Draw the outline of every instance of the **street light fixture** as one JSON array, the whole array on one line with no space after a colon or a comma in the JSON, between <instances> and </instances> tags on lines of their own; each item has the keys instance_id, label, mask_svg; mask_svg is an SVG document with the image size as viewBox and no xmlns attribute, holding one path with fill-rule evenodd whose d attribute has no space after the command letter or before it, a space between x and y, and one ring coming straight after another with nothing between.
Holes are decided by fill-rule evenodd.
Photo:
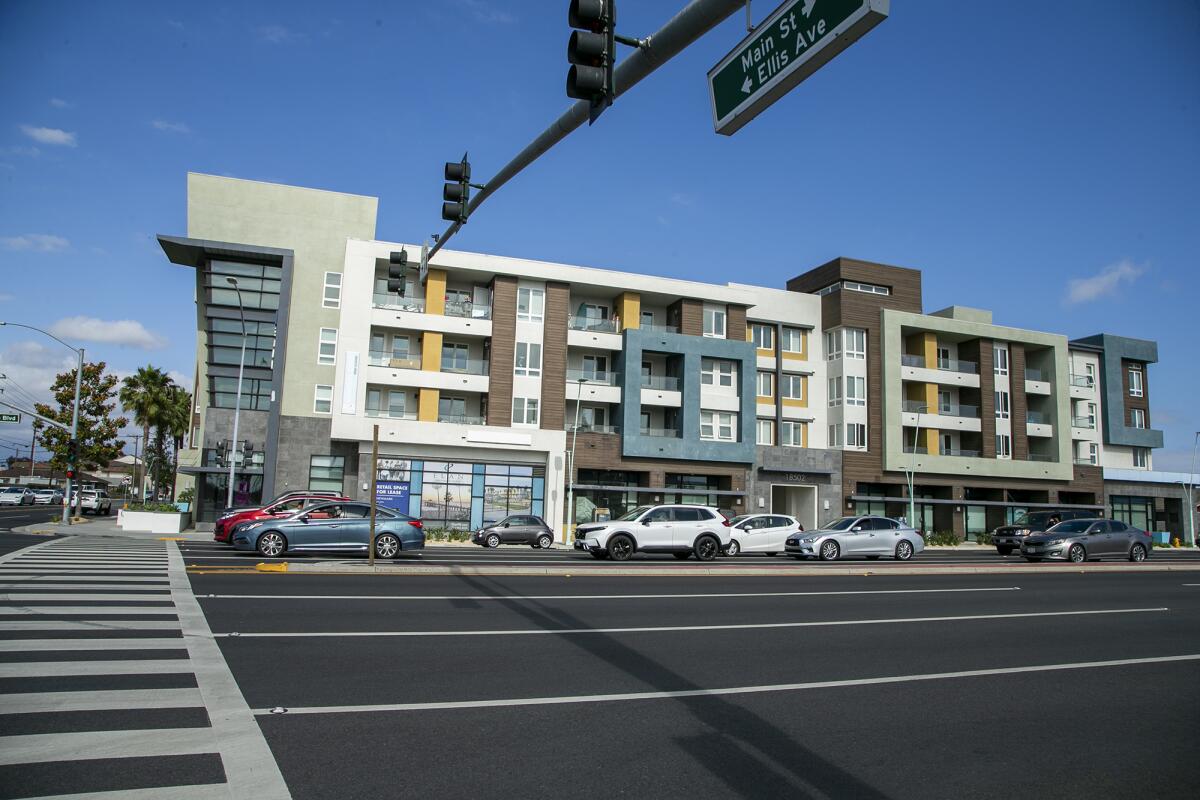
<instances>
[{"instance_id":1,"label":"street light fixture","mask_svg":"<svg viewBox=\"0 0 1200 800\"><path fill-rule=\"evenodd\" d=\"M1197 431L1194 436L1193 454L1186 487L1187 505L1187 514L1189 522L1190 546L1196 547L1195 515L1196 515L1194 488L1196 481L1196 469L1197 449L1200 444L1200 431Z\"/></svg>"},{"instance_id":2,"label":"street light fixture","mask_svg":"<svg viewBox=\"0 0 1200 800\"><path fill-rule=\"evenodd\" d=\"M573 492L575 459L575 451L578 433L583 384L587 383L588 378L578 378L576 382L578 387L577 392L575 418L572 434L572 444L568 461L568 495L567 499L568 505L568 526L573 534L575 523L575 509L573 499ZM569 544L566 537L566 532L564 532L564 544Z\"/></svg>"},{"instance_id":3,"label":"street light fixture","mask_svg":"<svg viewBox=\"0 0 1200 800\"><path fill-rule=\"evenodd\" d=\"M237 293L239 312L242 330L242 341L235 404L235 408L230 453L230 464L227 491L227 508L233 508L233 497L235 481L235 472L237 456L239 420L247 335L242 296L236 279L232 277L226 277L227 282L232 285Z\"/></svg>"},{"instance_id":4,"label":"street light fixture","mask_svg":"<svg viewBox=\"0 0 1200 800\"><path fill-rule=\"evenodd\" d=\"M24 328L38 332L58 342L77 354L78 360L76 374L71 431L71 441L77 440L79 416L81 381L84 359L84 348L75 348L61 339L46 331L30 325L5 321L0 321L0 326L8 326ZM66 502L63 507L62 523L70 526L70 514L72 502L72 480L69 476L66 480L65 492ZM79 493L81 503L83 494Z\"/></svg>"},{"instance_id":5,"label":"street light fixture","mask_svg":"<svg viewBox=\"0 0 1200 800\"><path fill-rule=\"evenodd\" d=\"M917 408L916 424L911 452L910 465L908 472L909 516L909 524L916 530L914 486L914 479L916 462L917 446L919 435L921 414L928 411L928 405L922 405Z\"/></svg>"}]
</instances>

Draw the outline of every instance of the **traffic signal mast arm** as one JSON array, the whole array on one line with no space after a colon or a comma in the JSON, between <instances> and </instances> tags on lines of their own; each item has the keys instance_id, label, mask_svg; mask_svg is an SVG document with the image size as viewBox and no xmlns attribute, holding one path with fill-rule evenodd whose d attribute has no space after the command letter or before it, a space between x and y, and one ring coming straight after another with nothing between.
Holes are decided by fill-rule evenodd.
<instances>
[{"instance_id":1,"label":"traffic signal mast arm","mask_svg":"<svg viewBox=\"0 0 1200 800\"><path fill-rule=\"evenodd\" d=\"M627 45L637 41L637 48L614 69L614 97L622 95L685 48L745 5L746 0L693 0L657 32L642 40L616 39ZM569 134L589 120L591 101L578 100L543 132L481 187L466 206L464 218L468 217L489 197ZM462 226L462 221L454 221L437 240L427 254L427 259L436 254Z\"/></svg>"},{"instance_id":2,"label":"traffic signal mast arm","mask_svg":"<svg viewBox=\"0 0 1200 800\"><path fill-rule=\"evenodd\" d=\"M39 420L48 425L70 432L70 426L29 411L0 399L0 406L6 407L12 409L35 419Z\"/></svg>"}]
</instances>

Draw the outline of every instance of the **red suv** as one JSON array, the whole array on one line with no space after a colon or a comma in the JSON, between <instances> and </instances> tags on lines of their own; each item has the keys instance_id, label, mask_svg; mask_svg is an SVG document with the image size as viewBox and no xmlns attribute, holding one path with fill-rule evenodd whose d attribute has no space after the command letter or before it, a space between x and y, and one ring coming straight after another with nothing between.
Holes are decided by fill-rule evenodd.
<instances>
[{"instance_id":1,"label":"red suv","mask_svg":"<svg viewBox=\"0 0 1200 800\"><path fill-rule=\"evenodd\" d=\"M222 515L214 525L214 542L230 543L234 527L240 523L272 518L280 518L288 516L312 505L334 501L347 501L348 497L322 494L292 493L262 508L244 509Z\"/></svg>"}]
</instances>

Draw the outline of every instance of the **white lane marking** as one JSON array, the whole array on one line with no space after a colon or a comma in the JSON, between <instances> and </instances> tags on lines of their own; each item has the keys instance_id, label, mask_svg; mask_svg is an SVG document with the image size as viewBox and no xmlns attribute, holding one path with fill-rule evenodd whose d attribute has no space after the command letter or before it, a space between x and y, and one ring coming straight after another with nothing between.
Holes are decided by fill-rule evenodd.
<instances>
[{"instance_id":1,"label":"white lane marking","mask_svg":"<svg viewBox=\"0 0 1200 800\"><path fill-rule=\"evenodd\" d=\"M40 639L0 640L0 653L9 652L77 651L185 649L186 643L183 638L145 638L124 638L81 639L75 638L53 639L54 638ZM0 695L1 703L4 695Z\"/></svg>"},{"instance_id":2,"label":"white lane marking","mask_svg":"<svg viewBox=\"0 0 1200 800\"><path fill-rule=\"evenodd\" d=\"M975 588L919 589L805 592L711 593L596 595L460 595L438 596L408 595L242 595L233 594L200 595L198 599L276 600L370 600L415 601L499 601L540 600L690 599L710 598L715 599L782 597L807 597L861 595L926 594L977 592L997 592L1018 591L1021 587L983 587Z\"/></svg>"},{"instance_id":3,"label":"white lane marking","mask_svg":"<svg viewBox=\"0 0 1200 800\"><path fill-rule=\"evenodd\" d=\"M174 605L144 606L60 606L22 605L8 608L0 599L0 615L53 617L63 615L128 615L132 616L155 615L169 615L173 617L177 614Z\"/></svg>"},{"instance_id":4,"label":"white lane marking","mask_svg":"<svg viewBox=\"0 0 1200 800\"><path fill-rule=\"evenodd\" d=\"M173 595L196 680L208 712L233 800L291 800L291 796L274 757L224 658L201 608L193 593L179 547L167 547L170 560L169 573Z\"/></svg>"},{"instance_id":5,"label":"white lane marking","mask_svg":"<svg viewBox=\"0 0 1200 800\"><path fill-rule=\"evenodd\" d=\"M134 594L116 591L114 592L79 593L69 595L58 593L20 593L12 592L0 594L0 605L46 601L69 600L112 601L171 600L169 593L151 594L140 593Z\"/></svg>"},{"instance_id":6,"label":"white lane marking","mask_svg":"<svg viewBox=\"0 0 1200 800\"><path fill-rule=\"evenodd\" d=\"M973 615L856 620L814 621L778 623L755 623L687 626L659 626L612 628L530 629L443 631L260 632L238 632L235 638L328 638L351 637L426 637L608 634L680 632L798 628L969 621L1160 612L1167 612L1167 607L1144 608ZM218 638L230 638L232 633L213 633Z\"/></svg>"},{"instance_id":7,"label":"white lane marking","mask_svg":"<svg viewBox=\"0 0 1200 800\"><path fill-rule=\"evenodd\" d=\"M65 795L39 796L36 800L161 800L166 797L172 800L228 800L230 796L228 788L224 783L211 784L161 787L148 789L126 790L103 792L76 793Z\"/></svg>"},{"instance_id":8,"label":"white lane marking","mask_svg":"<svg viewBox=\"0 0 1200 800\"><path fill-rule=\"evenodd\" d=\"M0 765L8 766L42 762L70 761L90 759L176 756L217 752L213 728L150 729L148 730L110 730L80 733L60 733L6 736L0 737Z\"/></svg>"},{"instance_id":9,"label":"white lane marking","mask_svg":"<svg viewBox=\"0 0 1200 800\"><path fill-rule=\"evenodd\" d=\"M39 631L122 630L178 630L181 624L176 620L151 621L139 620L105 620L101 619L65 621L36 620L0 621L0 631Z\"/></svg>"},{"instance_id":10,"label":"white lane marking","mask_svg":"<svg viewBox=\"0 0 1200 800\"><path fill-rule=\"evenodd\" d=\"M204 707L204 702L199 690L195 688L180 688L176 689L146 689L79 692L24 693L0 695L0 714L48 713L55 712Z\"/></svg>"},{"instance_id":11,"label":"white lane marking","mask_svg":"<svg viewBox=\"0 0 1200 800\"><path fill-rule=\"evenodd\" d=\"M0 678L18 678L105 675L140 674L162 674L191 673L190 662L186 659L160 659L153 660L82 661L76 662L61 661L41 662L16 662L0 664Z\"/></svg>"},{"instance_id":12,"label":"white lane marking","mask_svg":"<svg viewBox=\"0 0 1200 800\"><path fill-rule=\"evenodd\" d=\"M723 696L851 687L1017 674L1186 662L1200 660L1200 654L1009 667L993 669L973 670L800 683L758 685L712 689L623 693L510 699L346 706L326 706L287 708L287 714L314 714L469 709L499 707L550 705ZM271 709L258 709L254 713L260 715L271 714Z\"/></svg>"}]
</instances>

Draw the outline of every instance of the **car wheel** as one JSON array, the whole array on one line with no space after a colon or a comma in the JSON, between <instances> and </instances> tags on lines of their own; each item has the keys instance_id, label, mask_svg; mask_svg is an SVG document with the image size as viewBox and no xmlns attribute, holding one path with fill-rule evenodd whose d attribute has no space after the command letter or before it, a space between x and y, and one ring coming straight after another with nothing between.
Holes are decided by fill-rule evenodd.
<instances>
[{"instance_id":1,"label":"car wheel","mask_svg":"<svg viewBox=\"0 0 1200 800\"><path fill-rule=\"evenodd\" d=\"M498 534L492 533L487 536L485 540L485 546L489 548L495 548L499 546L501 541Z\"/></svg>"},{"instance_id":2,"label":"car wheel","mask_svg":"<svg viewBox=\"0 0 1200 800\"><path fill-rule=\"evenodd\" d=\"M106 516L110 516L111 514L111 506L109 506L104 509L104 515Z\"/></svg>"},{"instance_id":3,"label":"car wheel","mask_svg":"<svg viewBox=\"0 0 1200 800\"><path fill-rule=\"evenodd\" d=\"M549 549L552 547L553 541L552 537L548 534L542 534L538 536L535 547L542 549Z\"/></svg>"},{"instance_id":4,"label":"car wheel","mask_svg":"<svg viewBox=\"0 0 1200 800\"><path fill-rule=\"evenodd\" d=\"M634 545L632 540L628 535L620 534L611 538L608 543L607 549L609 557L615 561L624 561L629 559L634 553Z\"/></svg>"},{"instance_id":5,"label":"car wheel","mask_svg":"<svg viewBox=\"0 0 1200 800\"><path fill-rule=\"evenodd\" d=\"M264 557L273 558L283 555L286 551L286 541L282 534L274 531L268 531L259 536L256 547L259 553Z\"/></svg>"},{"instance_id":6,"label":"car wheel","mask_svg":"<svg viewBox=\"0 0 1200 800\"><path fill-rule=\"evenodd\" d=\"M720 554L720 545L718 540L710 534L699 538L696 542L694 548L697 559L701 561L711 561L717 558Z\"/></svg>"},{"instance_id":7,"label":"car wheel","mask_svg":"<svg viewBox=\"0 0 1200 800\"><path fill-rule=\"evenodd\" d=\"M1142 544L1134 544L1130 551L1129 560L1136 562L1143 562L1146 558L1146 550Z\"/></svg>"},{"instance_id":8,"label":"car wheel","mask_svg":"<svg viewBox=\"0 0 1200 800\"><path fill-rule=\"evenodd\" d=\"M1081 563L1087 560L1086 552L1083 546L1078 544L1076 544L1071 546L1068 552L1068 556L1069 560L1075 563Z\"/></svg>"},{"instance_id":9,"label":"car wheel","mask_svg":"<svg viewBox=\"0 0 1200 800\"><path fill-rule=\"evenodd\" d=\"M740 547L739 543L735 540L731 540L731 542L725 554L729 556L734 556L738 555L740 551Z\"/></svg>"},{"instance_id":10,"label":"car wheel","mask_svg":"<svg viewBox=\"0 0 1200 800\"><path fill-rule=\"evenodd\" d=\"M828 540L821 545L820 552L820 560L837 560L840 555L840 548L836 541Z\"/></svg>"},{"instance_id":11,"label":"car wheel","mask_svg":"<svg viewBox=\"0 0 1200 800\"><path fill-rule=\"evenodd\" d=\"M692 556L691 552L676 552L671 554L677 559L680 560L687 560Z\"/></svg>"},{"instance_id":12,"label":"car wheel","mask_svg":"<svg viewBox=\"0 0 1200 800\"><path fill-rule=\"evenodd\" d=\"M401 550L401 544L397 537L392 534L387 533L376 536L375 545L375 554L377 558L390 559L395 558Z\"/></svg>"},{"instance_id":13,"label":"car wheel","mask_svg":"<svg viewBox=\"0 0 1200 800\"><path fill-rule=\"evenodd\" d=\"M997 547L997 551L1000 555L1005 556L1010 555L1013 549L1012 547Z\"/></svg>"},{"instance_id":14,"label":"car wheel","mask_svg":"<svg viewBox=\"0 0 1200 800\"><path fill-rule=\"evenodd\" d=\"M906 540L901 540L897 545L895 553L895 559L897 560L906 561L911 559L913 555L913 547L912 543Z\"/></svg>"}]
</instances>

